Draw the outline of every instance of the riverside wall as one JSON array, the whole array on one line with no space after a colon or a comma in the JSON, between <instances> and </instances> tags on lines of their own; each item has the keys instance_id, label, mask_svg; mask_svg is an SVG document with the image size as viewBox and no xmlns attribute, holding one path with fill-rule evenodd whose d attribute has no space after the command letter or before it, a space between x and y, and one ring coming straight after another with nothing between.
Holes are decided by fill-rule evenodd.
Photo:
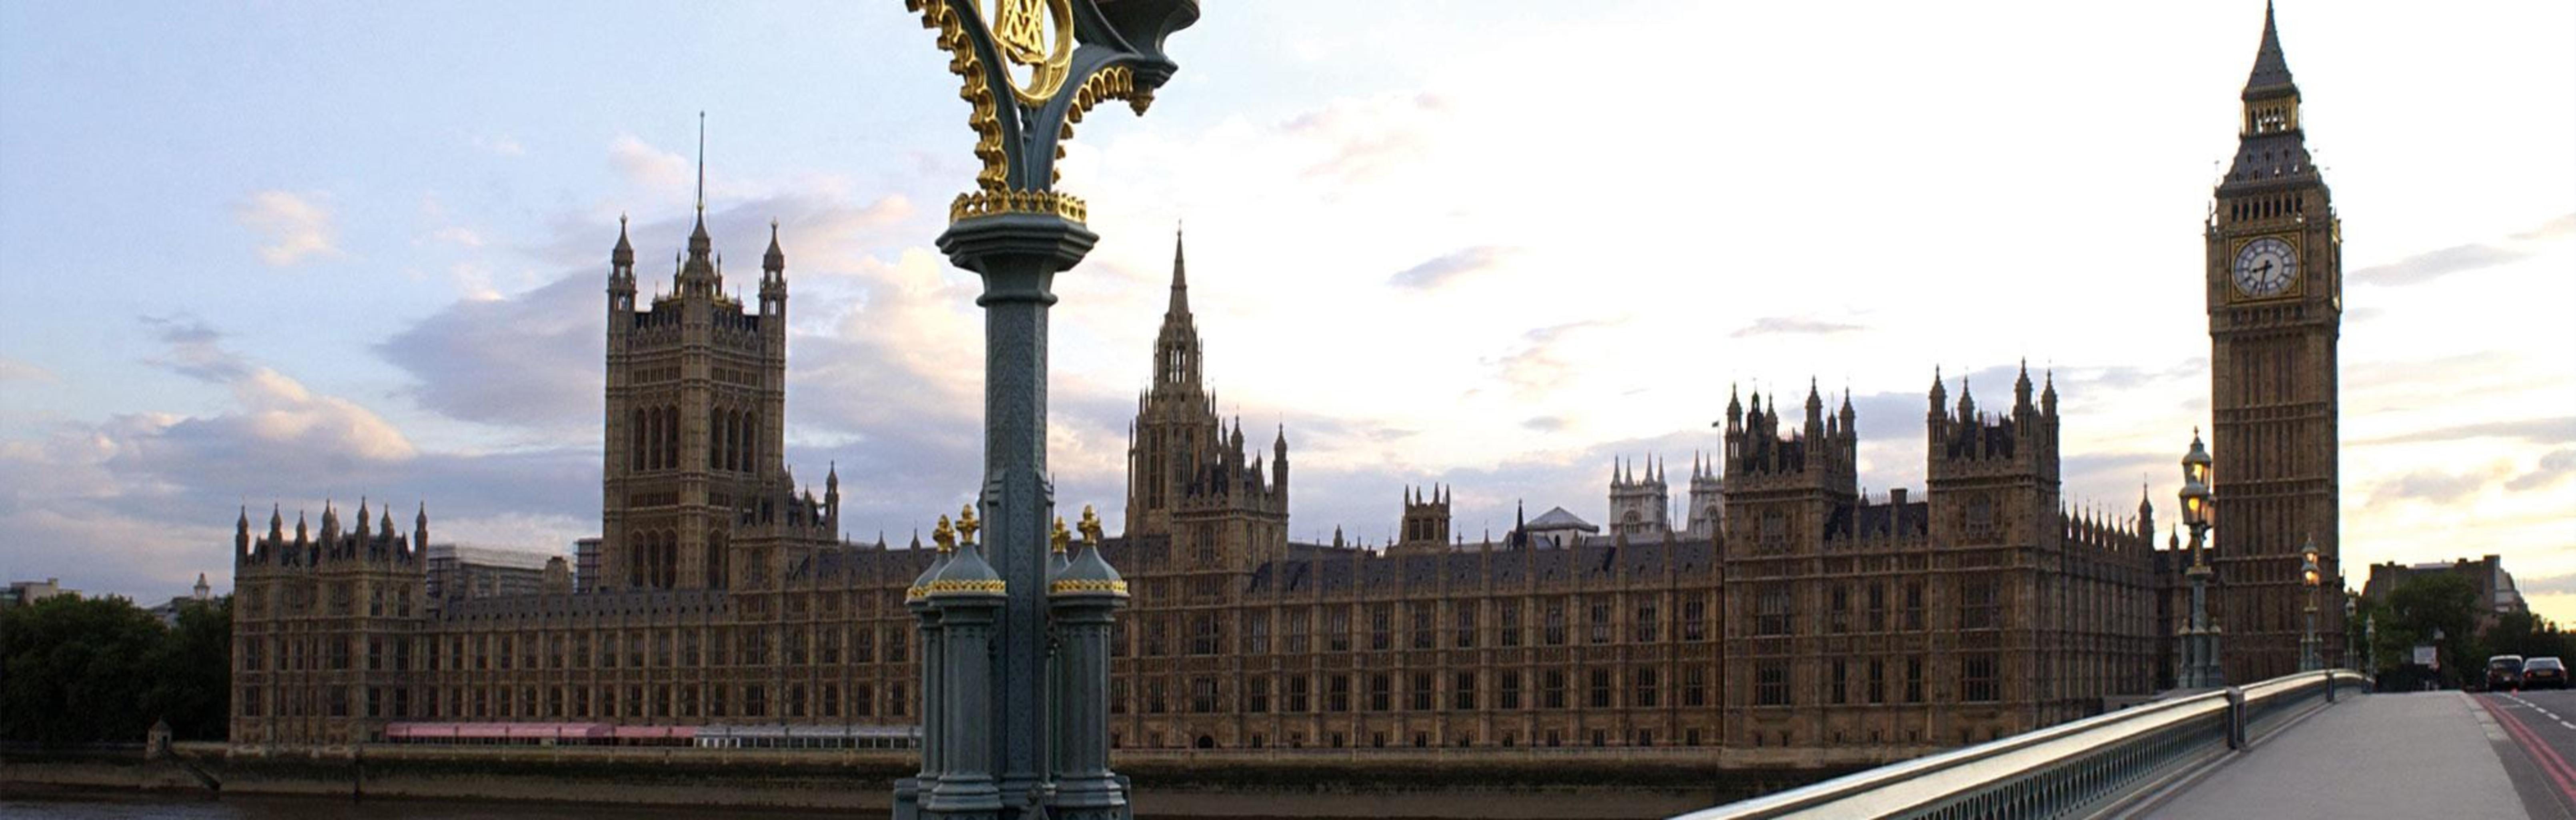
<instances>
[{"instance_id":1,"label":"riverside wall","mask_svg":"<svg viewBox=\"0 0 2576 820\"><path fill-rule=\"evenodd\" d=\"M895 778L909 775L918 763L910 751L777 751L679 748L559 747L449 747L378 744L312 749L264 749L212 743L176 743L170 754L147 760L140 751L0 752L0 795L74 791L138 791L320 797L362 800L470 800L824 810L882 816ZM1745 765L1714 750L1585 750L1461 754L1430 750L1121 753L1114 764L1134 781L1137 810L1142 817L1523 818L1659 818L1831 777L1863 764Z\"/></svg>"}]
</instances>

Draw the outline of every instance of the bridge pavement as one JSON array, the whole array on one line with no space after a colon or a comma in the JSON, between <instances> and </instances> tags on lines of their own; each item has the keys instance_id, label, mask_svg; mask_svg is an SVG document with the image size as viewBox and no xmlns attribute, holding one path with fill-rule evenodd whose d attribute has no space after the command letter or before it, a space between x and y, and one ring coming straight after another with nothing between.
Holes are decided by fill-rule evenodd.
<instances>
[{"instance_id":1,"label":"bridge pavement","mask_svg":"<svg viewBox=\"0 0 2576 820\"><path fill-rule=\"evenodd\" d=\"M2308 715L2218 766L2146 812L2152 818L2435 818L2569 818L2576 809L2576 769L2567 768L2563 758L2576 757L2576 693L2534 693L2564 697L2564 707L2550 705L2549 734L2537 734L2538 708L2498 696L2431 692L2358 696Z\"/></svg>"}]
</instances>

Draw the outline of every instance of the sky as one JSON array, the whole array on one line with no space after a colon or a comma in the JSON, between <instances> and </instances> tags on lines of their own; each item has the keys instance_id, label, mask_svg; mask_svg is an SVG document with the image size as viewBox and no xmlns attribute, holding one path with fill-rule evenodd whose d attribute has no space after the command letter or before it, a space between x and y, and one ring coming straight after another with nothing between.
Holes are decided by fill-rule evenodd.
<instances>
[{"instance_id":1,"label":"sky","mask_svg":"<svg viewBox=\"0 0 2576 820\"><path fill-rule=\"evenodd\" d=\"M1292 449L1292 537L1385 542L1407 485L1451 485L1460 534L1507 530L1517 503L1603 520L1612 459L1662 459L1678 498L1732 390L1853 397L1867 491L1922 487L1924 401L1935 371L2000 407L2021 361L2061 390L2066 504L2118 519L2148 498L2171 522L2181 454L2209 411L2202 230L2262 25L2257 2L1712 4L1314 1L1213 3L1168 45L1181 70L1142 119L1104 108L1077 129L1058 188L1087 198L1098 248L1056 284L1050 450L1062 502L1095 504L1119 528L1127 424L1148 374L1176 229L1185 223L1192 300L1219 409L1259 442L1283 427ZM158 600L201 574L225 589L234 516L358 504L429 510L434 539L555 552L598 529L605 258L626 213L649 290L689 230L699 111L705 112L708 220L718 251L753 265L778 220L791 283L788 461L804 482L839 469L849 536L903 542L978 486L982 342L974 279L933 250L949 198L973 184L972 136L942 56L902 3L81 3L34 0L0 7L0 577ZM2342 555L2353 587L2368 564L2500 555L2543 615L2576 622L2576 38L2576 5L2545 2L2372 3L2289 0L2278 11L2308 137L2343 218L2348 285L2341 343Z\"/></svg>"}]
</instances>

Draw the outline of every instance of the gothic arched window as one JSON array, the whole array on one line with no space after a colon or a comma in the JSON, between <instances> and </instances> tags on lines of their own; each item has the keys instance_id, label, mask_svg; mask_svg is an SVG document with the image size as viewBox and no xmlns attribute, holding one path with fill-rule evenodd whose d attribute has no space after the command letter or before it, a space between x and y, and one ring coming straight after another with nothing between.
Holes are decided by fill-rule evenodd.
<instances>
[{"instance_id":1,"label":"gothic arched window","mask_svg":"<svg viewBox=\"0 0 2576 820\"><path fill-rule=\"evenodd\" d=\"M732 431L730 424L731 412L719 409L712 414L707 445L708 467L712 470L730 470L733 466L728 462L730 438Z\"/></svg>"},{"instance_id":2,"label":"gothic arched window","mask_svg":"<svg viewBox=\"0 0 2576 820\"><path fill-rule=\"evenodd\" d=\"M680 407L662 407L662 470L680 466Z\"/></svg>"},{"instance_id":3,"label":"gothic arched window","mask_svg":"<svg viewBox=\"0 0 2576 820\"><path fill-rule=\"evenodd\" d=\"M1997 524L1993 501L1988 495L1980 494L1971 498L1966 508L1963 535L1970 543L1980 543L1992 540L1996 536Z\"/></svg>"},{"instance_id":4,"label":"gothic arched window","mask_svg":"<svg viewBox=\"0 0 2576 820\"><path fill-rule=\"evenodd\" d=\"M646 560L646 553L643 536L632 537L627 547L627 564L630 587L640 588L644 585Z\"/></svg>"}]
</instances>

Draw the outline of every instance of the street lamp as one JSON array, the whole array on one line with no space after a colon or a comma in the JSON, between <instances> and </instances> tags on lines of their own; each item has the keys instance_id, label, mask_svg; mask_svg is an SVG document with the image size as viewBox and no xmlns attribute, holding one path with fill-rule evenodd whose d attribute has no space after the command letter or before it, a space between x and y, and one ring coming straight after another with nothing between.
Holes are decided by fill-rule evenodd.
<instances>
[{"instance_id":1,"label":"street lamp","mask_svg":"<svg viewBox=\"0 0 2576 820\"><path fill-rule=\"evenodd\" d=\"M2364 643L2365 650L2364 659L2364 673L2375 678L2376 670L2375 614L2365 618Z\"/></svg>"},{"instance_id":2,"label":"street lamp","mask_svg":"<svg viewBox=\"0 0 2576 820\"><path fill-rule=\"evenodd\" d=\"M2311 535L2302 547L2302 580L2307 596L2304 608L2304 631L2301 643L2301 671L2314 671L2322 668L2316 625L2318 606L2317 598L2321 580L2317 549Z\"/></svg>"},{"instance_id":3,"label":"street lamp","mask_svg":"<svg viewBox=\"0 0 2576 820\"><path fill-rule=\"evenodd\" d=\"M948 69L960 79L979 167L974 189L955 198L937 245L955 265L982 276L985 323L984 477L974 508L987 535L976 545L972 532L911 589L924 640L925 686L922 711L925 755L918 775L895 783L894 819L967 818L978 820L1122 820L1133 816L1124 782L1107 767L1108 626L1127 588L1098 553L1095 521L1088 521L1084 552L1059 564L1050 556L1050 526L1057 518L1046 456L1048 329L1054 276L1080 263L1096 242L1083 200L1054 189L1063 143L1096 105L1119 99L1141 115L1178 67L1163 51L1166 38L1199 19L1197 0L904 0L949 56Z\"/></svg>"},{"instance_id":4,"label":"street lamp","mask_svg":"<svg viewBox=\"0 0 2576 820\"><path fill-rule=\"evenodd\" d=\"M2196 429L2190 448L2181 461L2184 481L2179 493L2185 525L2190 528L2189 561L2185 574L2191 585L2191 605L2189 620L2183 630L2184 667L2179 684L2184 689L2214 688L2224 685L2224 677L2218 662L2218 627L2211 623L2207 611L2208 587L2214 573L2207 560L2206 544L2212 498L2209 481L2212 461Z\"/></svg>"}]
</instances>

